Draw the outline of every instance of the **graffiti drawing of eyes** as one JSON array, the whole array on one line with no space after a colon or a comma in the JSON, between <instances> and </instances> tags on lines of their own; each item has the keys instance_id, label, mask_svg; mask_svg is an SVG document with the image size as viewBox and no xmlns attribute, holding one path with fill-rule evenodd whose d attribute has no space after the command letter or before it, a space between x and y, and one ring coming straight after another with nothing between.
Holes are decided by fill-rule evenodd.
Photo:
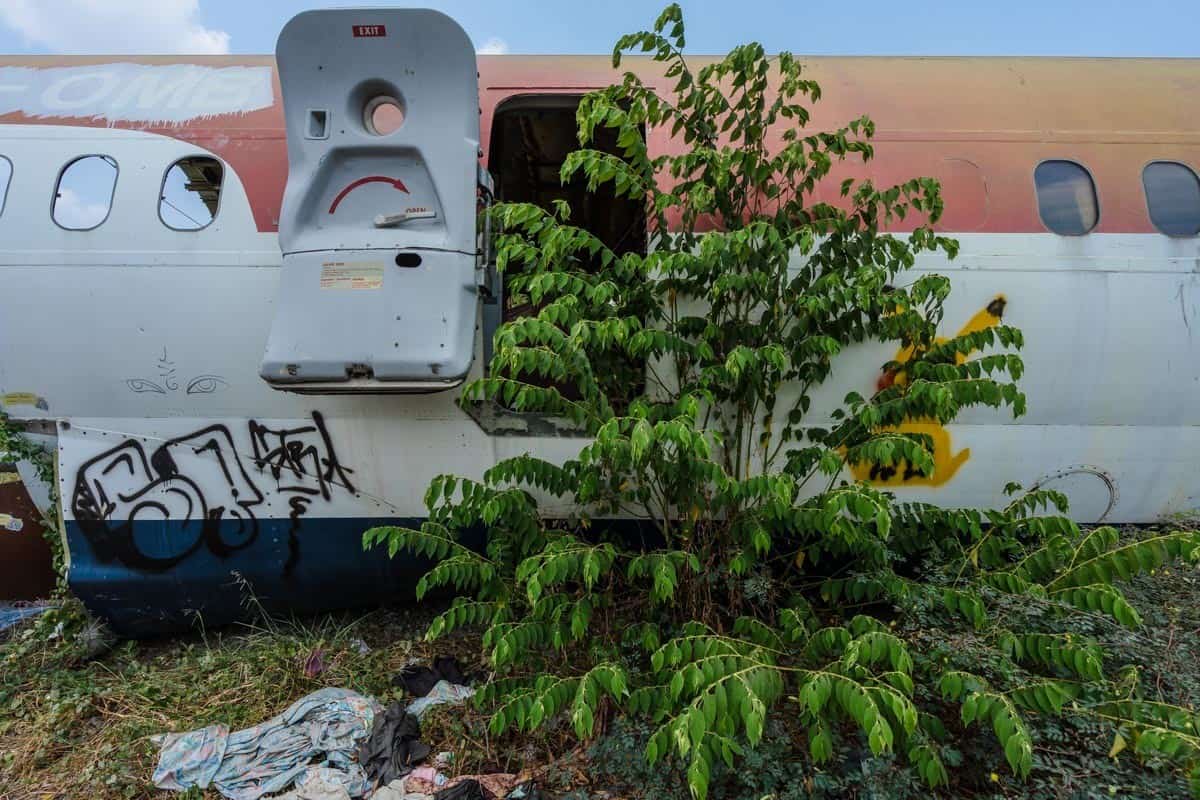
<instances>
[{"instance_id":1,"label":"graffiti drawing of eyes","mask_svg":"<svg viewBox=\"0 0 1200 800\"><path fill-rule=\"evenodd\" d=\"M150 392L162 394L167 393L163 387L152 381L140 378L130 378L125 381L130 390L136 393L145 393Z\"/></svg>"},{"instance_id":2,"label":"graffiti drawing of eyes","mask_svg":"<svg viewBox=\"0 0 1200 800\"><path fill-rule=\"evenodd\" d=\"M221 388L227 387L228 383L223 378L213 375L202 375L196 377L190 381L186 389L187 394L210 394L215 392Z\"/></svg>"}]
</instances>

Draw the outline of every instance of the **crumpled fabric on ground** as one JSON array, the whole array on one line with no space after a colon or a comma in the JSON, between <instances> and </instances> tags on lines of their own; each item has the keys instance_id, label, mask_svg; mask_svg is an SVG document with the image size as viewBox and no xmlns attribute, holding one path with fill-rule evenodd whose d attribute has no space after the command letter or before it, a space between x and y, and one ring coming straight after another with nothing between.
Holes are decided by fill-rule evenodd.
<instances>
[{"instance_id":1,"label":"crumpled fabric on ground","mask_svg":"<svg viewBox=\"0 0 1200 800\"><path fill-rule=\"evenodd\" d=\"M495 800L496 796L485 792L480 783L476 780L466 777L439 791L434 796L434 800Z\"/></svg>"},{"instance_id":2,"label":"crumpled fabric on ground","mask_svg":"<svg viewBox=\"0 0 1200 800\"><path fill-rule=\"evenodd\" d=\"M433 800L433 795L410 790L407 778L400 778L379 789L371 796L371 800Z\"/></svg>"},{"instance_id":3,"label":"crumpled fabric on ground","mask_svg":"<svg viewBox=\"0 0 1200 800\"><path fill-rule=\"evenodd\" d=\"M506 798L520 782L518 775L507 773L482 774L461 776L451 780L449 785L453 786L462 781L475 781L482 787L485 797Z\"/></svg>"},{"instance_id":4,"label":"crumpled fabric on ground","mask_svg":"<svg viewBox=\"0 0 1200 800\"><path fill-rule=\"evenodd\" d=\"M415 771L407 777L405 786L408 791L431 794L438 800L472 800L477 797L472 786L477 787L483 800L494 800L507 797L520 783L520 778L517 774L501 773L463 775L450 779L440 773L436 773L435 781L425 780L428 773ZM461 795L444 793L451 790L455 790L467 793ZM465 789L458 788L465 785L472 785Z\"/></svg>"},{"instance_id":5,"label":"crumpled fabric on ground","mask_svg":"<svg viewBox=\"0 0 1200 800\"><path fill-rule=\"evenodd\" d=\"M317 770L310 769L303 775L297 779L295 788L283 795L278 796L272 800L352 800L346 786L336 778L331 778L320 773L324 771L334 772L325 767Z\"/></svg>"},{"instance_id":6,"label":"crumpled fabric on ground","mask_svg":"<svg viewBox=\"0 0 1200 800\"><path fill-rule=\"evenodd\" d=\"M440 680L428 694L413 701L407 706L407 711L419 719L431 707L442 703L457 704L474 695L475 690L465 685L453 684L445 680Z\"/></svg>"},{"instance_id":7,"label":"crumpled fabric on ground","mask_svg":"<svg viewBox=\"0 0 1200 800\"><path fill-rule=\"evenodd\" d=\"M468 684L468 679L462 672L456 659L449 656L438 656L433 660L431 668L418 665L411 665L403 669L393 682L401 684L407 692L415 697L423 697L429 694L437 683L444 680L454 684Z\"/></svg>"},{"instance_id":8,"label":"crumpled fabric on ground","mask_svg":"<svg viewBox=\"0 0 1200 800\"><path fill-rule=\"evenodd\" d=\"M534 781L526 781L514 787L505 797L505 800L545 800L544 796L538 789Z\"/></svg>"},{"instance_id":9,"label":"crumpled fabric on ground","mask_svg":"<svg viewBox=\"0 0 1200 800\"><path fill-rule=\"evenodd\" d=\"M430 754L431 747L419 741L420 729L417 717L407 711L402 702L394 702L381 714L376 716L370 735L358 746L358 758L372 786L385 786L406 775Z\"/></svg>"},{"instance_id":10,"label":"crumpled fabric on ground","mask_svg":"<svg viewBox=\"0 0 1200 800\"><path fill-rule=\"evenodd\" d=\"M442 787L446 786L449 780L446 775L431 766L423 766L415 769L405 778L405 785L408 791L418 793L432 795Z\"/></svg>"},{"instance_id":11,"label":"crumpled fabric on ground","mask_svg":"<svg viewBox=\"0 0 1200 800\"><path fill-rule=\"evenodd\" d=\"M230 800L257 800L264 795L283 792L311 767L330 766L347 775L346 790L354 798L370 790L365 775L354 759L358 742L368 736L380 708L374 700L345 689L329 687L299 699L283 713L259 725L232 733L222 724L182 734L168 734L162 738L160 756L152 780L157 788L183 790L193 786L205 788L211 785Z\"/></svg>"}]
</instances>

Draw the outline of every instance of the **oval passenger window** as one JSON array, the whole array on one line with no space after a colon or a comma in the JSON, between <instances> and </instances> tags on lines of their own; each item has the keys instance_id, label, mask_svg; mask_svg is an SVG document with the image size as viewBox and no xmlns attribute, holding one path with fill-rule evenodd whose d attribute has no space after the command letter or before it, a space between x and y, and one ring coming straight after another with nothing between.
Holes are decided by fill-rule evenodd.
<instances>
[{"instance_id":1,"label":"oval passenger window","mask_svg":"<svg viewBox=\"0 0 1200 800\"><path fill-rule=\"evenodd\" d=\"M1093 180L1087 170L1076 162L1065 160L1047 160L1038 165L1035 174L1039 212L1044 225L1055 234L1076 236L1086 234L1096 226L1099 216L1097 196Z\"/></svg>"},{"instance_id":2,"label":"oval passenger window","mask_svg":"<svg viewBox=\"0 0 1200 800\"><path fill-rule=\"evenodd\" d=\"M110 212L118 174L118 166L116 160L110 156L98 155L87 155L74 160L64 168L59 178L52 207L52 218L61 227L70 230L90 230L102 225Z\"/></svg>"},{"instance_id":3,"label":"oval passenger window","mask_svg":"<svg viewBox=\"0 0 1200 800\"><path fill-rule=\"evenodd\" d=\"M206 156L193 156L176 161L166 172L161 190L159 212L161 221L170 229L182 231L195 231L206 227L214 220L218 210L223 178L223 166L217 159Z\"/></svg>"},{"instance_id":4,"label":"oval passenger window","mask_svg":"<svg viewBox=\"0 0 1200 800\"><path fill-rule=\"evenodd\" d=\"M1176 237L1190 237L1200 233L1200 179L1191 168L1181 163L1161 161L1148 164L1143 171L1143 182L1151 221L1161 233Z\"/></svg>"}]
</instances>

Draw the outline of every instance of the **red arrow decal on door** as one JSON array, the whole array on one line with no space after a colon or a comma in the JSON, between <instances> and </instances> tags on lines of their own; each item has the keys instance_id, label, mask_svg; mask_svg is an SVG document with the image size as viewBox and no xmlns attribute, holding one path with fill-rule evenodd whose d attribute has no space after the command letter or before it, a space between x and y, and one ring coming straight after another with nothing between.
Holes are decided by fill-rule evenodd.
<instances>
[{"instance_id":1,"label":"red arrow decal on door","mask_svg":"<svg viewBox=\"0 0 1200 800\"><path fill-rule=\"evenodd\" d=\"M334 199L328 211L329 214L333 214L341 202L350 192L359 187L366 184L379 182L391 184L396 189L405 193L410 193L404 183L399 179L394 179L383 176L369 176L357 180L351 183L342 190Z\"/></svg>"}]
</instances>

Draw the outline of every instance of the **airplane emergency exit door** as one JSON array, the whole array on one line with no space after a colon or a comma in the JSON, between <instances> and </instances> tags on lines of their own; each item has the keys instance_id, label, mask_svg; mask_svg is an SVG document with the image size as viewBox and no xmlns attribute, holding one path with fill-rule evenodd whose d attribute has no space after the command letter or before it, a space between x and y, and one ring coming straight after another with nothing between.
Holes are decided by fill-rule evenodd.
<instances>
[{"instance_id":1,"label":"airplane emergency exit door","mask_svg":"<svg viewBox=\"0 0 1200 800\"><path fill-rule=\"evenodd\" d=\"M275 388L312 393L438 391L461 383L472 363L478 298L476 229L479 135L477 70L473 46L463 30L450 18L435 11L402 9L343 9L305 12L288 22L276 44L287 134L289 169L279 228L283 262L273 321L260 374Z\"/></svg>"}]
</instances>

